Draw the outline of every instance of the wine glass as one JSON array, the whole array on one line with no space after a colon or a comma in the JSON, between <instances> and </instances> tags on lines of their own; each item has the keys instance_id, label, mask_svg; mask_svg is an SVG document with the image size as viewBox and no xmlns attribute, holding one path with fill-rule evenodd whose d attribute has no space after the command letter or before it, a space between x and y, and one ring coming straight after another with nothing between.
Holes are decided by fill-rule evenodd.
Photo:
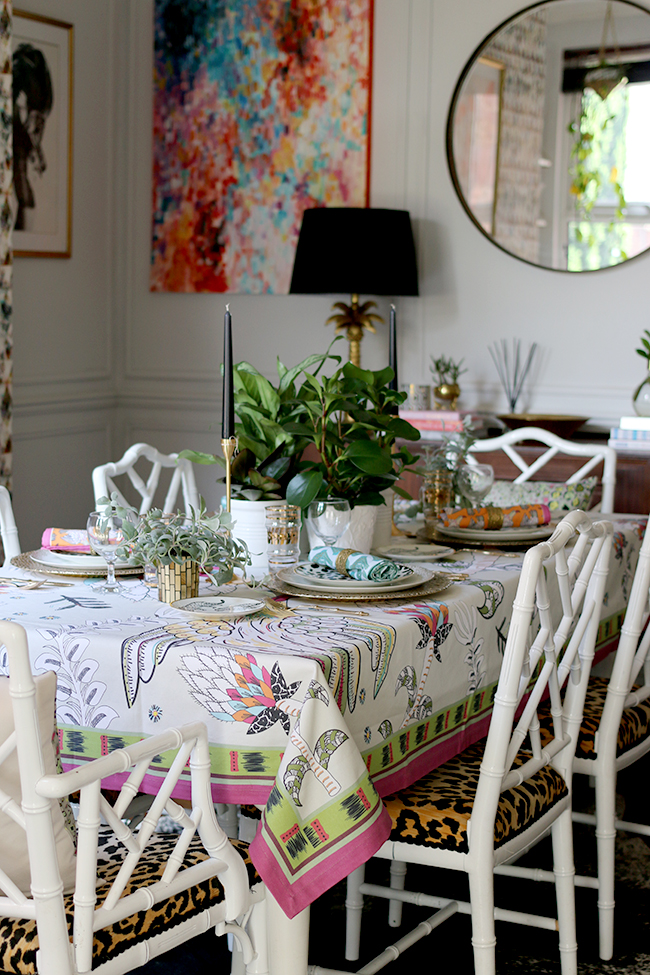
<instances>
[{"instance_id":1,"label":"wine glass","mask_svg":"<svg viewBox=\"0 0 650 975\"><path fill-rule=\"evenodd\" d=\"M467 464L458 471L458 486L461 494L475 505L479 504L482 499L488 494L494 482L494 472L492 466L485 464Z\"/></svg>"},{"instance_id":2,"label":"wine glass","mask_svg":"<svg viewBox=\"0 0 650 975\"><path fill-rule=\"evenodd\" d=\"M125 509L121 516L110 511L94 511L90 513L87 522L87 530L88 538L91 549L103 557L107 564L107 573L106 582L93 586L97 591L111 593L117 592L122 588L117 581L115 575L115 566L118 548L128 540L124 528L124 523L128 522L135 525L135 515Z\"/></svg>"},{"instance_id":3,"label":"wine glass","mask_svg":"<svg viewBox=\"0 0 650 975\"><path fill-rule=\"evenodd\" d=\"M331 498L312 502L308 507L307 520L313 532L328 546L334 545L338 539L345 531L350 524L351 512L349 503L346 499Z\"/></svg>"}]
</instances>

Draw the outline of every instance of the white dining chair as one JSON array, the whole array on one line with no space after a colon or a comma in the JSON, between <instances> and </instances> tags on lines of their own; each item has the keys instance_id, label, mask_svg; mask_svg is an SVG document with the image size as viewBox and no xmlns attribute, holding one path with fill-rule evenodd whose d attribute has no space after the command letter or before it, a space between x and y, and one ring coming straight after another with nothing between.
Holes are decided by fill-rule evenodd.
<instances>
[{"instance_id":1,"label":"white dining chair","mask_svg":"<svg viewBox=\"0 0 650 975\"><path fill-rule=\"evenodd\" d=\"M0 641L6 648L9 662L8 695L12 706L3 708L3 730L8 732L0 742L0 815L27 839L27 865L16 860L15 846L1 848L0 949L2 971L25 975L74 975L97 970L119 975L144 965L148 960L210 929L234 935L238 972L266 972L265 890L251 866L246 844L228 839L214 817L210 787L210 759L206 727L200 722L164 732L108 754L69 772L56 772L54 758L45 753L52 748L53 729L39 727L39 718L53 721L56 681L51 673L34 680L30 669L26 631L16 623L0 622ZM170 765L152 805L135 833L123 820L124 813L153 761L160 765L162 755ZM60 800L80 790L76 853L71 869L55 832ZM171 793L188 762L191 774L192 810L186 810L171 799ZM102 778L122 774L128 776L113 806L100 792ZM182 828L180 834L155 833L155 826L164 811ZM13 710L13 729L6 728L6 712ZM100 827L100 816L109 825Z\"/></svg>"},{"instance_id":2,"label":"white dining chair","mask_svg":"<svg viewBox=\"0 0 650 975\"><path fill-rule=\"evenodd\" d=\"M515 600L487 738L418 780L414 785L383 799L392 820L391 837L375 855L393 862L424 864L468 873L470 897L468 903L402 889L401 870L395 872L392 887L365 884L363 866L348 877L346 959L357 960L364 894L437 908L437 912L361 970L374 972L456 911L470 914L476 975L492 975L495 970L495 920L510 921L558 931L562 975L577 973L571 813L571 773L575 736L581 720L584 697L593 656L609 562L613 530L608 522L593 523L585 513L576 509L565 517L550 538L527 551ZM533 877L535 871L507 864L551 830L558 918L549 918L494 907L493 874L497 872ZM553 720L552 736L542 745L537 714L543 695L550 695ZM400 921L393 910L393 925Z\"/></svg>"},{"instance_id":3,"label":"white dining chair","mask_svg":"<svg viewBox=\"0 0 650 975\"><path fill-rule=\"evenodd\" d=\"M10 560L21 553L21 549L18 535L18 531L15 520L12 505L11 497L6 487L0 485L0 531L4 555L4 565L9 564Z\"/></svg>"},{"instance_id":4,"label":"white dining chair","mask_svg":"<svg viewBox=\"0 0 650 975\"><path fill-rule=\"evenodd\" d=\"M142 499L139 508L140 515L146 513L152 506L163 468L174 468L170 484L163 502L159 506L165 513L177 510L178 493L181 489L185 513L189 514L192 508L199 511L199 497L192 463L185 459L179 459L177 454L163 454L152 446L145 443L139 443L130 447L119 461L102 465L94 469L92 475L95 503L102 497L108 497L115 491L121 503L127 504L121 491L113 479L125 474ZM148 461L152 466L146 482L135 468L137 463L142 460Z\"/></svg>"},{"instance_id":5,"label":"white dining chair","mask_svg":"<svg viewBox=\"0 0 650 975\"><path fill-rule=\"evenodd\" d=\"M514 479L514 484L521 484L528 481L548 464L558 453L587 458L585 464L567 479L566 484L574 484L584 478L602 462L603 470L601 479L602 489L602 496L599 509L603 514L613 512L616 481L616 471L617 455L614 449L604 444L588 444L569 441L539 427L522 427L502 434L493 438L475 441L472 445L468 460L471 464L473 455L502 450L521 473ZM548 449L529 465L514 446L532 440L546 445Z\"/></svg>"},{"instance_id":6,"label":"white dining chair","mask_svg":"<svg viewBox=\"0 0 650 975\"><path fill-rule=\"evenodd\" d=\"M615 853L616 831L620 830L650 837L650 825L617 819L615 810L617 773L635 763L650 751L650 627L644 628L648 619L648 596L650 584L650 531L645 532L619 642L609 679L591 674L587 690L583 720L578 739L573 772L590 776L595 783L595 815L573 812L574 822L591 824L596 828L598 876L580 879L584 885L596 886L598 893L599 931L599 954L604 961L613 957L615 897ZM639 805L647 804L645 780L638 782Z\"/></svg>"}]
</instances>

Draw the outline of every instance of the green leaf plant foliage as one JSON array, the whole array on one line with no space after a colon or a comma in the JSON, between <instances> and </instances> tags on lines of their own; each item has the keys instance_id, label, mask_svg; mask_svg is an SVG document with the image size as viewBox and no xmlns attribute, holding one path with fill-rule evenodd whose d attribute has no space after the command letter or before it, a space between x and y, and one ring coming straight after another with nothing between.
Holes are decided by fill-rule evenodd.
<instances>
[{"instance_id":1,"label":"green leaf plant foliage","mask_svg":"<svg viewBox=\"0 0 650 975\"><path fill-rule=\"evenodd\" d=\"M381 492L392 487L400 496L410 496L395 484L402 471L417 459L404 448L394 450L396 440L418 441L420 434L416 429L397 415L397 408L407 395L387 388L394 372L389 368L376 371L364 370L349 362L341 366L339 357L329 356L339 364L332 376L320 379L305 370L303 384L298 393L295 406L295 420L286 425L294 434L313 446L318 459L300 461L299 470L287 486L287 501L304 508L314 500L335 497L346 498L352 507L365 504L379 505L385 502Z\"/></svg>"},{"instance_id":2,"label":"green leaf plant foliage","mask_svg":"<svg viewBox=\"0 0 650 975\"><path fill-rule=\"evenodd\" d=\"M278 382L277 388L248 362L242 361L234 366L233 375L235 411L238 418L235 429L239 447L239 451L231 462L231 497L248 500L271 500L284 498L287 484L296 471L298 461L306 445L306 440L288 430L287 424L294 416L296 396L296 382L303 370L315 368L316 375L327 358L326 353L312 355L290 370L277 360ZM223 456L186 450L178 455L199 464L226 466Z\"/></svg>"},{"instance_id":3,"label":"green leaf plant foliage","mask_svg":"<svg viewBox=\"0 0 650 975\"><path fill-rule=\"evenodd\" d=\"M118 557L142 565L149 563L156 565L180 564L188 559L196 563L218 585L232 578L233 568L241 568L245 575L246 566L250 564L250 556L246 544L234 538L231 533L232 517L226 513L207 516L205 502L201 497L199 511L193 510L189 516L183 512L169 514L155 508L138 517L137 525L125 520L123 526L126 542L118 550ZM115 495L110 499L99 499L121 517L124 510L118 506Z\"/></svg>"},{"instance_id":4,"label":"green leaf plant foliage","mask_svg":"<svg viewBox=\"0 0 650 975\"><path fill-rule=\"evenodd\" d=\"M406 449L394 450L395 440L418 441L420 432L396 414L398 406L407 395L387 388L394 372L389 368L376 371L364 370L349 363L342 366L340 357L329 353L339 336L325 353L312 355L289 370L278 360L278 386L274 386L249 363L241 362L234 367L234 392L237 434L240 449L231 466L232 497L259 500L286 498L289 503L305 507L313 500L330 496L346 498L351 504L383 504L382 491L394 486L404 468L416 459ZM179 455L197 463L226 465L223 457L187 450ZM318 375L326 363L335 368L330 377ZM302 460L303 452L310 446L313 459ZM401 488L396 488L398 494L409 497Z\"/></svg>"}]
</instances>

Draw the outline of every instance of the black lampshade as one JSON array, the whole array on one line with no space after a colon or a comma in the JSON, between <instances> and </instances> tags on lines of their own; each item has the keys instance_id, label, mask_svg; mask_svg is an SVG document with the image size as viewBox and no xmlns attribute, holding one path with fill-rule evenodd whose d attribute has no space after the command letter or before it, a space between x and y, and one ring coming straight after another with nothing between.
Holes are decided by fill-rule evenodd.
<instances>
[{"instance_id":1,"label":"black lampshade","mask_svg":"<svg viewBox=\"0 0 650 975\"><path fill-rule=\"evenodd\" d=\"M406 296L418 296L417 264L409 211L377 208L308 208L304 213L294 263L290 293L309 294L355 294Z\"/></svg>"}]
</instances>

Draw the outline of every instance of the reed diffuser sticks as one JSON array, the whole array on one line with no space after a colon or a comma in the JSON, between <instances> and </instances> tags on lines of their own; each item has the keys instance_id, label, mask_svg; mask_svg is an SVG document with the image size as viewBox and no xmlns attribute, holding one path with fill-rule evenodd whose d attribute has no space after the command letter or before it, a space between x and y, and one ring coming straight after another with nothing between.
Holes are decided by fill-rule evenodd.
<instances>
[{"instance_id":1,"label":"reed diffuser sticks","mask_svg":"<svg viewBox=\"0 0 650 975\"><path fill-rule=\"evenodd\" d=\"M521 339L512 339L511 349L509 349L507 339L488 347L508 401L511 413L516 413L516 405L522 390L525 381L529 373L538 348L537 343L533 342L530 346L525 361L521 349Z\"/></svg>"}]
</instances>

